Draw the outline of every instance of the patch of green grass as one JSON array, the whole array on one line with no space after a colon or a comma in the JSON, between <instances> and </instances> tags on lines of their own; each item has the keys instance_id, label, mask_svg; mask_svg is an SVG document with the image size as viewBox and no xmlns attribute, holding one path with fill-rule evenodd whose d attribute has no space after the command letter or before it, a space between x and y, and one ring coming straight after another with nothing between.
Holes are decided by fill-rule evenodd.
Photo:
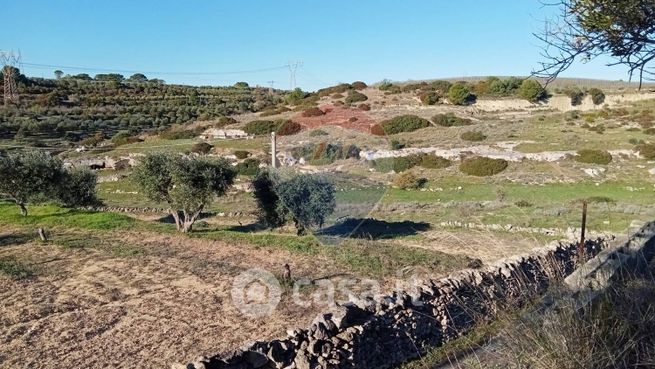
<instances>
[{"instance_id":1,"label":"patch of green grass","mask_svg":"<svg viewBox=\"0 0 655 369\"><path fill-rule=\"evenodd\" d=\"M12 256L0 258L0 273L4 274L14 279L24 279L35 275L35 270L28 264L23 261L19 260Z\"/></svg>"},{"instance_id":2,"label":"patch of green grass","mask_svg":"<svg viewBox=\"0 0 655 369\"><path fill-rule=\"evenodd\" d=\"M437 251L427 250L418 248L401 246L397 244L382 242L355 240L347 240L336 246L323 248L329 257L353 271L368 275L382 276L391 275L406 267L420 268L424 267L434 273L446 273L453 270L464 268L468 262L468 258L458 255L452 255Z\"/></svg>"},{"instance_id":3,"label":"patch of green grass","mask_svg":"<svg viewBox=\"0 0 655 369\"><path fill-rule=\"evenodd\" d=\"M269 232L250 233L227 230L204 230L189 233L189 236L194 237L222 241L234 244L241 244L246 243L252 245L257 248L276 248L286 250L295 253L311 255L315 255L320 253L320 243L314 236L304 236L300 237L288 234L276 234Z\"/></svg>"}]
</instances>

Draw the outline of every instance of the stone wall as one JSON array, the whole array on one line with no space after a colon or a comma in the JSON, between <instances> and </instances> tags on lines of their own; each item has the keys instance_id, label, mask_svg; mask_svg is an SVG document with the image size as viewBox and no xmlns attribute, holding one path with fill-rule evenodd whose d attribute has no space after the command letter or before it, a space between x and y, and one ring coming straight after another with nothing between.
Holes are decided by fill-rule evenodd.
<instances>
[{"instance_id":1,"label":"stone wall","mask_svg":"<svg viewBox=\"0 0 655 369\"><path fill-rule=\"evenodd\" d=\"M518 307L529 299L544 294L550 285L558 283L575 270L577 255L577 244L554 243L544 248L535 249L532 253L502 260L481 269L460 271L440 280L432 280L419 286L420 294L413 297L403 291L374 300L358 301L338 306L331 311L319 315L308 328L289 331L286 338L263 342L256 342L235 352L199 359L186 365L176 364L172 368L201 369L294 368L298 369L339 368L376 369L390 368L417 357L429 349L440 346L469 332L478 322L491 320L499 310ZM585 248L588 257L594 256L607 245L603 239L586 241Z\"/></svg>"}]
</instances>

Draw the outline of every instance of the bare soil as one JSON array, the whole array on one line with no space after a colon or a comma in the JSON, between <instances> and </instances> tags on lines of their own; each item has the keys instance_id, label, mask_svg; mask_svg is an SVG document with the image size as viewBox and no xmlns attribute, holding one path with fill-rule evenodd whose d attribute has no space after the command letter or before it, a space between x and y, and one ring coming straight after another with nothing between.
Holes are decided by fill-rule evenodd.
<instances>
[{"instance_id":1,"label":"bare soil","mask_svg":"<svg viewBox=\"0 0 655 369\"><path fill-rule=\"evenodd\" d=\"M176 362L187 362L199 355L208 355L238 347L250 340L283 336L287 328L306 326L321 308L316 306L305 309L283 300L273 315L261 319L244 317L232 304L230 296L232 277L248 268L257 267L281 274L283 264L288 262L295 275L316 278L339 272L329 261L294 255L281 250L234 246L216 242L164 235L132 233L124 236L116 247L134 247L143 253L130 256L118 255L104 248L70 248L28 240L6 244L0 241L0 257L14 256L30 264L37 272L36 276L18 281L0 274L0 368L165 368ZM24 239L19 230L4 230L0 235L0 240Z\"/></svg>"}]
</instances>

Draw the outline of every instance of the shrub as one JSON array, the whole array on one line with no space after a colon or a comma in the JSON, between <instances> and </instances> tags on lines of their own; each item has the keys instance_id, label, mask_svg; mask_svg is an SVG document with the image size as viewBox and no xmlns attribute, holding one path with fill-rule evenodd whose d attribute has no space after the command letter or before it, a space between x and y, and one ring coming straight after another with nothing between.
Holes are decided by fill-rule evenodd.
<instances>
[{"instance_id":1,"label":"shrub","mask_svg":"<svg viewBox=\"0 0 655 369\"><path fill-rule=\"evenodd\" d=\"M301 131L303 126L296 122L289 120L285 120L279 124L276 133L281 136L286 136L293 135Z\"/></svg>"},{"instance_id":2,"label":"shrub","mask_svg":"<svg viewBox=\"0 0 655 369\"><path fill-rule=\"evenodd\" d=\"M308 174L300 174L289 180L279 183L276 187L276 191L282 205L286 208L293 219L299 235L305 234L306 229L315 225L321 228L323 225L327 216L334 212L336 205L334 186L330 182L319 176Z\"/></svg>"},{"instance_id":3,"label":"shrub","mask_svg":"<svg viewBox=\"0 0 655 369\"><path fill-rule=\"evenodd\" d=\"M533 205L533 204L525 200L520 200L515 203L515 205L518 207L523 208L532 207Z\"/></svg>"},{"instance_id":4,"label":"shrub","mask_svg":"<svg viewBox=\"0 0 655 369\"><path fill-rule=\"evenodd\" d=\"M201 142L194 144L191 149L191 152L199 154L206 154L210 152L213 147L214 146L210 144L205 142Z\"/></svg>"},{"instance_id":5,"label":"shrub","mask_svg":"<svg viewBox=\"0 0 655 369\"><path fill-rule=\"evenodd\" d=\"M310 131L309 134L310 137L326 136L330 134L329 133L325 131L320 129L315 129L317 130Z\"/></svg>"},{"instance_id":6,"label":"shrub","mask_svg":"<svg viewBox=\"0 0 655 369\"><path fill-rule=\"evenodd\" d=\"M440 102L441 96L438 92L430 91L424 91L419 94L419 98L424 105L434 105Z\"/></svg>"},{"instance_id":7,"label":"shrub","mask_svg":"<svg viewBox=\"0 0 655 369\"><path fill-rule=\"evenodd\" d=\"M640 155L649 160L651 160L655 159L655 144L643 144L639 146L638 145L637 149Z\"/></svg>"},{"instance_id":8,"label":"shrub","mask_svg":"<svg viewBox=\"0 0 655 369\"><path fill-rule=\"evenodd\" d=\"M380 136L384 136L385 135L385 131L381 124L376 124L370 127L370 133L374 135Z\"/></svg>"},{"instance_id":9,"label":"shrub","mask_svg":"<svg viewBox=\"0 0 655 369\"><path fill-rule=\"evenodd\" d=\"M131 136L128 132L122 131L114 135L111 140L112 144L117 147L120 146L133 143L139 142L143 141L139 138L134 136Z\"/></svg>"},{"instance_id":10,"label":"shrub","mask_svg":"<svg viewBox=\"0 0 655 369\"><path fill-rule=\"evenodd\" d=\"M450 160L434 154L422 154L421 157L420 166L424 168L431 169L440 169L449 167L452 164Z\"/></svg>"},{"instance_id":11,"label":"shrub","mask_svg":"<svg viewBox=\"0 0 655 369\"><path fill-rule=\"evenodd\" d=\"M256 120L247 123L244 128L244 131L249 134L256 135L262 135L269 134L276 131L277 127L274 121L264 120Z\"/></svg>"},{"instance_id":12,"label":"shrub","mask_svg":"<svg viewBox=\"0 0 655 369\"><path fill-rule=\"evenodd\" d=\"M358 102L362 102L368 100L367 96L357 91L352 90L354 91L350 91L344 101L345 101L346 104L350 104Z\"/></svg>"},{"instance_id":13,"label":"shrub","mask_svg":"<svg viewBox=\"0 0 655 369\"><path fill-rule=\"evenodd\" d=\"M366 103L363 103L358 105L358 108L363 111L370 111L371 109L370 105Z\"/></svg>"},{"instance_id":14,"label":"shrub","mask_svg":"<svg viewBox=\"0 0 655 369\"><path fill-rule=\"evenodd\" d=\"M448 113L446 114L438 114L432 117L432 122L441 126L447 127L472 125L473 124L471 120L467 118L463 118L459 117L452 113Z\"/></svg>"},{"instance_id":15,"label":"shrub","mask_svg":"<svg viewBox=\"0 0 655 369\"><path fill-rule=\"evenodd\" d=\"M508 165L508 161L501 159L495 159L477 156L468 158L462 161L459 168L465 174L476 176L489 176L497 174L505 170Z\"/></svg>"},{"instance_id":16,"label":"shrub","mask_svg":"<svg viewBox=\"0 0 655 369\"><path fill-rule=\"evenodd\" d=\"M362 90L368 87L367 84L361 81L356 81L351 84L351 88L355 90Z\"/></svg>"},{"instance_id":17,"label":"shrub","mask_svg":"<svg viewBox=\"0 0 655 369\"><path fill-rule=\"evenodd\" d=\"M252 176L256 175L259 169L260 160L253 158L246 158L243 162L239 163L235 166L235 169L238 174L248 176Z\"/></svg>"},{"instance_id":18,"label":"shrub","mask_svg":"<svg viewBox=\"0 0 655 369\"><path fill-rule=\"evenodd\" d=\"M160 133L159 136L162 139L170 140L187 139L193 138L195 136L194 132L189 130L185 130L182 126L177 125L173 125L168 129Z\"/></svg>"},{"instance_id":19,"label":"shrub","mask_svg":"<svg viewBox=\"0 0 655 369\"><path fill-rule=\"evenodd\" d=\"M578 151L574 159L575 160L582 163L599 164L605 165L610 163L612 160L612 156L609 152L602 150L584 149Z\"/></svg>"},{"instance_id":20,"label":"shrub","mask_svg":"<svg viewBox=\"0 0 655 369\"><path fill-rule=\"evenodd\" d=\"M571 104L572 106L576 106L581 104L583 100L584 96L583 92L580 88L576 87L572 87L567 90L566 95L570 98Z\"/></svg>"},{"instance_id":21,"label":"shrub","mask_svg":"<svg viewBox=\"0 0 655 369\"><path fill-rule=\"evenodd\" d=\"M104 141L105 137L102 133L97 133L92 136L90 136L80 141L79 144L85 146L96 146Z\"/></svg>"},{"instance_id":22,"label":"shrub","mask_svg":"<svg viewBox=\"0 0 655 369\"><path fill-rule=\"evenodd\" d=\"M460 136L460 138L466 141L472 141L476 142L485 140L488 137L485 135L480 131L465 131L467 132L463 132Z\"/></svg>"},{"instance_id":23,"label":"shrub","mask_svg":"<svg viewBox=\"0 0 655 369\"><path fill-rule=\"evenodd\" d=\"M266 223L269 227L273 228L281 226L285 223L288 212L280 203L279 197L276 191L277 186L281 180L276 172L267 170L263 170L258 172L252 182L253 194L259 210L259 216L260 220Z\"/></svg>"},{"instance_id":24,"label":"shrub","mask_svg":"<svg viewBox=\"0 0 655 369\"><path fill-rule=\"evenodd\" d=\"M241 160L246 158L250 156L250 152L245 150L235 150L233 153L237 158Z\"/></svg>"},{"instance_id":25,"label":"shrub","mask_svg":"<svg viewBox=\"0 0 655 369\"><path fill-rule=\"evenodd\" d=\"M222 128L228 125L234 124L237 123L237 120L231 117L226 116L222 116L217 119L217 120L214 125L215 128Z\"/></svg>"},{"instance_id":26,"label":"shrub","mask_svg":"<svg viewBox=\"0 0 655 369\"><path fill-rule=\"evenodd\" d=\"M295 105L299 104L302 100L309 96L309 93L307 93L303 91L299 88L295 88L294 90L287 94L286 98L285 98L287 103L291 105Z\"/></svg>"},{"instance_id":27,"label":"shrub","mask_svg":"<svg viewBox=\"0 0 655 369\"><path fill-rule=\"evenodd\" d=\"M408 145L405 143L395 139L392 139L390 142L390 149L393 150L399 150L404 148Z\"/></svg>"},{"instance_id":28,"label":"shrub","mask_svg":"<svg viewBox=\"0 0 655 369\"><path fill-rule=\"evenodd\" d=\"M605 95L603 91L597 88L590 88L588 92L592 99L592 101L595 105L599 105L602 104L605 100Z\"/></svg>"},{"instance_id":29,"label":"shrub","mask_svg":"<svg viewBox=\"0 0 655 369\"><path fill-rule=\"evenodd\" d=\"M313 107L306 109L300 114L304 117L313 117L325 115L325 112L320 109L321 108L316 107Z\"/></svg>"},{"instance_id":30,"label":"shrub","mask_svg":"<svg viewBox=\"0 0 655 369\"><path fill-rule=\"evenodd\" d=\"M632 138L627 141L631 144L636 145L641 145L645 144L645 141L640 139Z\"/></svg>"},{"instance_id":31,"label":"shrub","mask_svg":"<svg viewBox=\"0 0 655 369\"><path fill-rule=\"evenodd\" d=\"M330 96L332 97L330 98L335 99L340 99L344 97L344 95L340 93L336 93Z\"/></svg>"},{"instance_id":32,"label":"shrub","mask_svg":"<svg viewBox=\"0 0 655 369\"><path fill-rule=\"evenodd\" d=\"M465 84L461 83L456 83L451 86L448 91L448 99L451 104L458 105L465 105L470 103L473 97L469 89Z\"/></svg>"},{"instance_id":33,"label":"shrub","mask_svg":"<svg viewBox=\"0 0 655 369\"><path fill-rule=\"evenodd\" d=\"M410 132L414 131L418 129L429 127L431 125L429 121L415 115L402 115L383 122L380 125L384 133L389 134L395 134L405 132Z\"/></svg>"},{"instance_id":34,"label":"shrub","mask_svg":"<svg viewBox=\"0 0 655 369\"><path fill-rule=\"evenodd\" d=\"M399 174L393 179L392 185L397 188L404 189L417 189L422 187L428 181L424 178L418 178L413 172L408 171Z\"/></svg>"},{"instance_id":35,"label":"shrub","mask_svg":"<svg viewBox=\"0 0 655 369\"><path fill-rule=\"evenodd\" d=\"M443 95L447 94L452 84L451 82L442 80L438 80L430 83L430 85L432 89L439 92Z\"/></svg>"},{"instance_id":36,"label":"shrub","mask_svg":"<svg viewBox=\"0 0 655 369\"><path fill-rule=\"evenodd\" d=\"M522 82L520 87L518 93L520 97L534 103L547 99L547 92L537 80L531 79L527 79Z\"/></svg>"},{"instance_id":37,"label":"shrub","mask_svg":"<svg viewBox=\"0 0 655 369\"><path fill-rule=\"evenodd\" d=\"M644 130L643 131L644 134L653 135L655 135L655 128L651 127L652 128L648 128Z\"/></svg>"}]
</instances>

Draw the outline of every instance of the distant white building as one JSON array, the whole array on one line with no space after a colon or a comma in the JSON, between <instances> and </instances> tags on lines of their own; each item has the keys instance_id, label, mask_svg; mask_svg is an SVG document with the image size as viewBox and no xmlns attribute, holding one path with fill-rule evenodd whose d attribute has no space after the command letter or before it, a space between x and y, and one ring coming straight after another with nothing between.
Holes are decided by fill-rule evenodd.
<instances>
[{"instance_id":1,"label":"distant white building","mask_svg":"<svg viewBox=\"0 0 655 369\"><path fill-rule=\"evenodd\" d=\"M211 128L204 131L199 137L206 140L211 139L246 139L253 138L253 136L246 133L245 131L236 129L221 129Z\"/></svg>"}]
</instances>

